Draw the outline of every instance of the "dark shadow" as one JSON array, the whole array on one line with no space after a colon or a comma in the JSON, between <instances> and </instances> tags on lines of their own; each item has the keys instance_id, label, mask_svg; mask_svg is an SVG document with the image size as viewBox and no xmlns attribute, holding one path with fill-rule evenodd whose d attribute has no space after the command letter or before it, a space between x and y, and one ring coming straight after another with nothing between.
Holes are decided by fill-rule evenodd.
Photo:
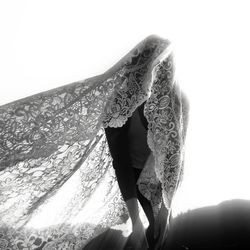
<instances>
[{"instance_id":1,"label":"dark shadow","mask_svg":"<svg viewBox=\"0 0 250 250\"><path fill-rule=\"evenodd\" d=\"M108 230L91 240L82 250L123 250L125 246L127 239L127 238L122 235L122 231L112 229L108 229Z\"/></svg>"},{"instance_id":2,"label":"dark shadow","mask_svg":"<svg viewBox=\"0 0 250 250\"><path fill-rule=\"evenodd\" d=\"M178 216L172 220L169 233L162 249L167 250L196 250L201 249L208 250L225 250L223 249L234 250L243 249L245 250L250 249L250 201L242 200L231 200L229 201L225 201L216 206L212 206L191 210ZM83 250L123 250L127 240L120 231L109 229L104 233L93 239L87 244Z\"/></svg>"},{"instance_id":3,"label":"dark shadow","mask_svg":"<svg viewBox=\"0 0 250 250\"><path fill-rule=\"evenodd\" d=\"M192 210L180 215L173 220L170 226L171 227L163 249L171 250L205 249L250 249L250 201L242 200L231 200L229 201L225 201L216 206L205 207Z\"/></svg>"}]
</instances>

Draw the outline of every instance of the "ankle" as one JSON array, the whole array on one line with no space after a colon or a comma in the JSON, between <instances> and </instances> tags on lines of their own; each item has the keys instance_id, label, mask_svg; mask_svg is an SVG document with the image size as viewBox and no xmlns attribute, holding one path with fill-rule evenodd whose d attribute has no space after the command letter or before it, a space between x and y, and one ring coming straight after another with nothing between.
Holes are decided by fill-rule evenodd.
<instances>
[{"instance_id":1,"label":"ankle","mask_svg":"<svg viewBox=\"0 0 250 250\"><path fill-rule=\"evenodd\" d=\"M143 227L142 221L141 220L139 216L138 215L138 219L137 217L136 219L132 221L132 228L135 229L133 228Z\"/></svg>"}]
</instances>

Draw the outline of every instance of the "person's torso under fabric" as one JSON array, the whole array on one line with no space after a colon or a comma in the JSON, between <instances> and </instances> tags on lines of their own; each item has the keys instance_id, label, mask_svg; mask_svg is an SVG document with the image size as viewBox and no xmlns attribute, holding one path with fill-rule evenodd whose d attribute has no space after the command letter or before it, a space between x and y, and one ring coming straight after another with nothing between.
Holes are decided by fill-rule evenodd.
<instances>
[{"instance_id":1,"label":"person's torso under fabric","mask_svg":"<svg viewBox=\"0 0 250 250\"><path fill-rule=\"evenodd\" d=\"M143 114L143 110L144 106L143 104L137 108L129 119L128 137L129 145L129 152L132 164L133 167L142 169L151 151L150 150L147 143L147 121Z\"/></svg>"}]
</instances>

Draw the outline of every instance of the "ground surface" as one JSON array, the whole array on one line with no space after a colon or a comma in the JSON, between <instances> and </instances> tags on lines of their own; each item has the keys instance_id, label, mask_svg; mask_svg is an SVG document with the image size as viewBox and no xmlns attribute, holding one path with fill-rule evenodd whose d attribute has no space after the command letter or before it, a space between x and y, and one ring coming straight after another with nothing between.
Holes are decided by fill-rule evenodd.
<instances>
[{"instance_id":1,"label":"ground surface","mask_svg":"<svg viewBox=\"0 0 250 250\"><path fill-rule=\"evenodd\" d=\"M171 228L163 249L171 250L171 249L175 250L210 249L210 250L219 249L223 250L226 249L250 249L250 201L240 200L224 201L217 206L208 207L196 209L180 215L174 219L171 224ZM127 238L123 236L121 231L111 229L106 232L93 239L83 250L123 250L127 240Z\"/></svg>"}]
</instances>

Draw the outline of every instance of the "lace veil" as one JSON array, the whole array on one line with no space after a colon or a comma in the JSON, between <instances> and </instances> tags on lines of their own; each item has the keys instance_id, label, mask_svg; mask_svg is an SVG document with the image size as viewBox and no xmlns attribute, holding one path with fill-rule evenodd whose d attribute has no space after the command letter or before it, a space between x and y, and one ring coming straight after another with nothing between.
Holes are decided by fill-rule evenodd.
<instances>
[{"instance_id":1,"label":"lace veil","mask_svg":"<svg viewBox=\"0 0 250 250\"><path fill-rule=\"evenodd\" d=\"M102 75L69 84L0 106L0 249L61 249L80 249L92 238L107 228L123 222L127 219L127 211L121 196L112 166L112 162L103 127L121 127L132 114L136 107L146 101L144 113L148 121L148 144L152 152L152 160L147 163L137 183L142 194L151 201L156 215L162 201L169 208L182 176L184 155L184 143L187 124L188 102L178 86L175 75L173 54L170 42L156 36L150 36L144 40L109 70Z\"/></svg>"}]
</instances>

